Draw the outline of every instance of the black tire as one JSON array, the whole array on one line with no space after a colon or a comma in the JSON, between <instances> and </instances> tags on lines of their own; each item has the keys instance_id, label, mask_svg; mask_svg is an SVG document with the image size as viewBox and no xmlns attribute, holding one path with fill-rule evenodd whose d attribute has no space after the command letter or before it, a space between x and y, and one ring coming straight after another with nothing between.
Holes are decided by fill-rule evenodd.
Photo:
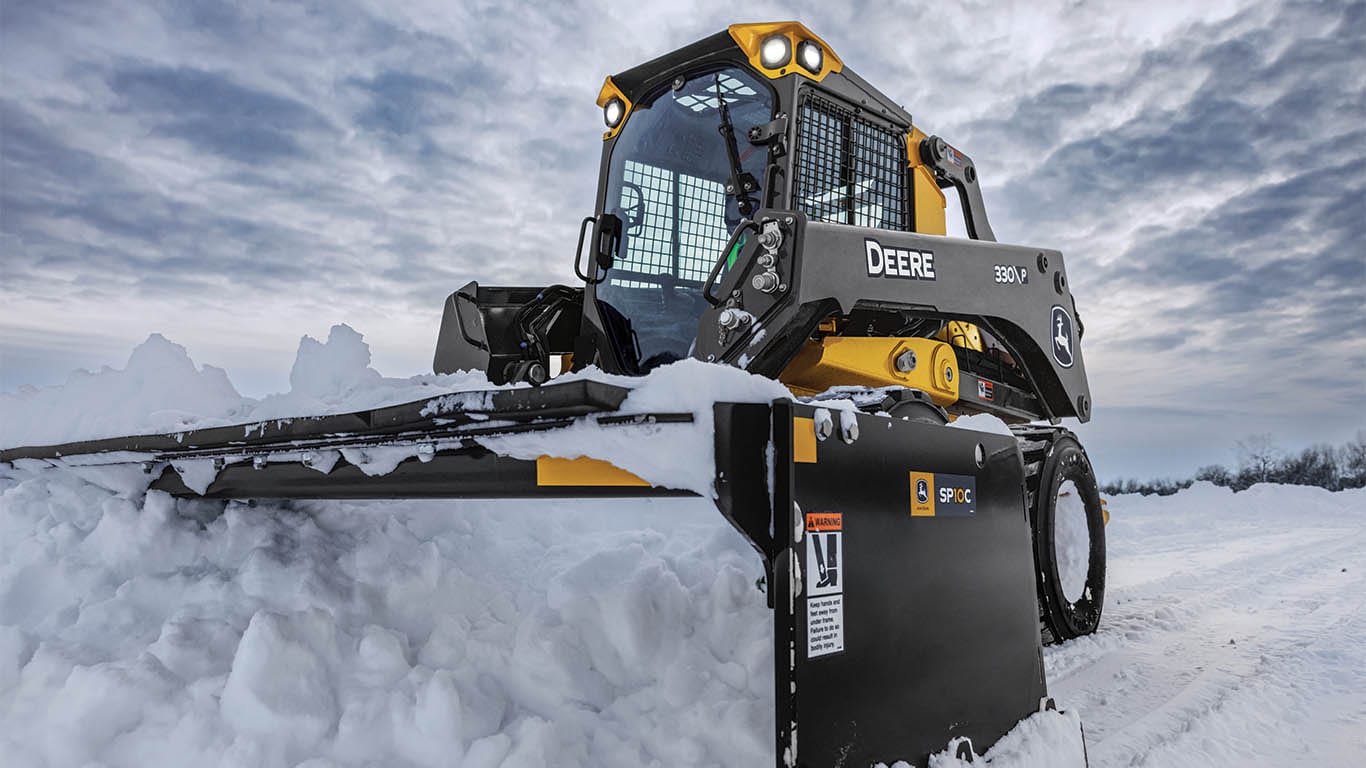
<instances>
[{"instance_id":1,"label":"black tire","mask_svg":"<svg viewBox=\"0 0 1366 768\"><path fill-rule=\"evenodd\" d=\"M1093 633L1099 624L1104 600L1106 558L1104 517L1095 476L1087 455L1075 438L1067 432L1051 442L1037 479L1031 513L1040 615L1046 641L1062 641ZM1073 602L1065 594L1059 572L1055 533L1058 494L1060 486L1069 479L1073 483L1084 505L1089 544L1088 568L1082 595Z\"/></svg>"}]
</instances>

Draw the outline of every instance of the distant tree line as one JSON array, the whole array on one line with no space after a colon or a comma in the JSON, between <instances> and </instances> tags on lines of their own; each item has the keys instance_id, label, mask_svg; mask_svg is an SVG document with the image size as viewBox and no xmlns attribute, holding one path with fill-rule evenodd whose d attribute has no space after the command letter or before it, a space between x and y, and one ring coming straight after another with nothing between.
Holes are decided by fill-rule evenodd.
<instances>
[{"instance_id":1,"label":"distant tree line","mask_svg":"<svg viewBox=\"0 0 1366 768\"><path fill-rule=\"evenodd\" d=\"M1122 479L1101 484L1101 492L1107 494L1170 495L1189 487L1196 481L1206 481L1238 492L1258 483L1268 483L1315 486L1334 491L1366 487L1366 432L1359 432L1355 439L1341 446L1315 445L1296 453L1282 452L1268 434L1252 435L1237 443L1239 462L1235 470L1219 465L1210 465L1199 469L1192 477L1184 479L1163 478L1144 481Z\"/></svg>"}]
</instances>

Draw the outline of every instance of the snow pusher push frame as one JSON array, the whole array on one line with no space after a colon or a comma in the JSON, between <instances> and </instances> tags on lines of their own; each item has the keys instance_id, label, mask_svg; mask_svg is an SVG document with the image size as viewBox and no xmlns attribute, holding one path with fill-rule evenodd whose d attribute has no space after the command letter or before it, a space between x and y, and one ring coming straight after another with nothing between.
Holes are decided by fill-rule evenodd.
<instances>
[{"instance_id":1,"label":"snow pusher push frame","mask_svg":"<svg viewBox=\"0 0 1366 768\"><path fill-rule=\"evenodd\" d=\"M774 629L776 766L860 766L905 759L915 766L959 736L985 748L1046 701L1034 583L1029 521L1023 512L1024 470L1014 438L779 399L769 404L714 403L715 505L763 558ZM58 465L141 464L152 487L185 498L488 498L680 496L694 493L652 485L602 460L510 457L481 446L480 439L533 431L551 432L587 421L606 429L642 429L640 440L669 440L671 429L694 429L692 413L621 413L629 388L582 380L531 388L472 392L362 412L0 451L0 459L24 469ZM382 449L407 454L391 471L371 475L362 469L366 456Z\"/></svg>"}]
</instances>

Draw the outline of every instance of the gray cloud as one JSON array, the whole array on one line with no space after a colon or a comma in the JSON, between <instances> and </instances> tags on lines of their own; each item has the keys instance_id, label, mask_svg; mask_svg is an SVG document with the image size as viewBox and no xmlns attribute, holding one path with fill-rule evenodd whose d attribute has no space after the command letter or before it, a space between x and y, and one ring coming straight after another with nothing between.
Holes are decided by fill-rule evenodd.
<instances>
[{"instance_id":1,"label":"gray cloud","mask_svg":"<svg viewBox=\"0 0 1366 768\"><path fill-rule=\"evenodd\" d=\"M0 304L0 387L57 381L62 367L121 361L127 346L158 330L187 345L197 358L230 368L244 392L279 386L260 361L289 358L297 336L345 320L369 335L379 365L395 375L426 369L444 294L470 279L503 284L570 282L575 224L592 206L602 127L593 100L603 77L733 23L733 6L714 0L693 7L641 2L630 13L590 0L559 4L395 3L352 0L319 6L169 1L101 5L0 4ZM1366 4L1341 2L1127 7L1057 2L1049 4L826 4L802 15L858 72L906 105L921 125L969 151L982 171L993 224L1002 239L1062 248L1087 326L1086 349L1099 416L1088 434L1118 453L1147 414L1217 394L1221 417L1199 421L1227 444L1301 391L1292 371L1342 372L1316 381L1314 401L1299 406L1306 422L1355 431L1366 355L1362 334L1366 116ZM764 1L746 8L748 18L788 18L791 10Z\"/></svg>"},{"instance_id":2,"label":"gray cloud","mask_svg":"<svg viewBox=\"0 0 1366 768\"><path fill-rule=\"evenodd\" d=\"M183 140L199 150L214 153L234 161L250 164L268 163L287 158L298 161L311 161L309 136L330 130L326 120L302 102L244 86L223 75L194 69L131 65L115 69L107 79L108 86L120 99L114 111L135 114L154 134Z\"/></svg>"}]
</instances>

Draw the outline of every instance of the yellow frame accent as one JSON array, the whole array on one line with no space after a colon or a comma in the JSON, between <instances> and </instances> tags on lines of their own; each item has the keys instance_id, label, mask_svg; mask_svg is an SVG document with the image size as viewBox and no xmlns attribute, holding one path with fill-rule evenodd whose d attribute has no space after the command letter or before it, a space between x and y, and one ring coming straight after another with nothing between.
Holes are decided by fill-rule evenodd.
<instances>
[{"instance_id":1,"label":"yellow frame accent","mask_svg":"<svg viewBox=\"0 0 1366 768\"><path fill-rule=\"evenodd\" d=\"M915 231L922 234L946 235L946 199L931 170L922 160L919 150L920 144L928 136L917 127L913 126L911 132L906 135L907 154L908 164L912 172L912 191L914 211Z\"/></svg>"},{"instance_id":2,"label":"yellow frame accent","mask_svg":"<svg viewBox=\"0 0 1366 768\"><path fill-rule=\"evenodd\" d=\"M980 330L977 325L963 321L949 321L934 337L940 340L947 342L957 347L971 349L978 352L985 352L985 347L981 337Z\"/></svg>"},{"instance_id":3,"label":"yellow frame accent","mask_svg":"<svg viewBox=\"0 0 1366 768\"><path fill-rule=\"evenodd\" d=\"M547 456L541 456L536 459L537 486L568 487L647 487L651 484L630 472L605 461L583 456L571 459Z\"/></svg>"},{"instance_id":4,"label":"yellow frame accent","mask_svg":"<svg viewBox=\"0 0 1366 768\"><path fill-rule=\"evenodd\" d=\"M792 459L793 463L817 463L817 441L813 418L793 417L793 424Z\"/></svg>"},{"instance_id":5,"label":"yellow frame accent","mask_svg":"<svg viewBox=\"0 0 1366 768\"><path fill-rule=\"evenodd\" d=\"M624 112L621 120L615 128L611 128L604 132L603 137L604 141L614 137L625 124L633 107L632 103L614 82L611 76L607 76L598 96L596 104L600 108L605 108L606 104L613 98L618 98L624 103Z\"/></svg>"},{"instance_id":6,"label":"yellow frame accent","mask_svg":"<svg viewBox=\"0 0 1366 768\"><path fill-rule=\"evenodd\" d=\"M948 406L958 401L959 370L955 352L949 344L931 339L919 338L826 336L819 341L809 341L780 375L779 380L799 395L814 395L836 386L864 386L871 387L898 386L923 390L940 406ZM914 370L905 373L896 369L895 360L907 350L915 353L917 364Z\"/></svg>"},{"instance_id":7,"label":"yellow frame accent","mask_svg":"<svg viewBox=\"0 0 1366 768\"><path fill-rule=\"evenodd\" d=\"M818 83L832 73L841 72L844 63L828 44L796 20L764 23L736 24L728 27L728 31L753 68L770 79L774 79L793 73L799 74ZM788 64L776 69L769 69L760 62L760 50L763 40L774 34L782 34L787 37L792 57ZM809 40L821 46L824 53L821 71L813 75L795 61L797 45L804 40Z\"/></svg>"}]
</instances>

